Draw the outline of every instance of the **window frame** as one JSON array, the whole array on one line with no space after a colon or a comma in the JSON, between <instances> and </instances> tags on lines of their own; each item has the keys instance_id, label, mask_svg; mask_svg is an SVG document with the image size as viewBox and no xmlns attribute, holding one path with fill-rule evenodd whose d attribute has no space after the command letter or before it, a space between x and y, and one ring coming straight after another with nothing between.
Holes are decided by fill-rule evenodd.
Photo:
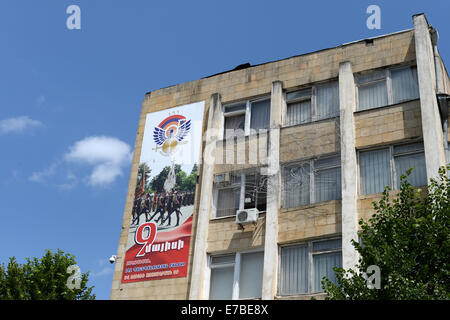
<instances>
[{"instance_id":1,"label":"window frame","mask_svg":"<svg viewBox=\"0 0 450 320\"><path fill-rule=\"evenodd\" d=\"M313 291L314 285L314 262L313 257L317 255L340 252L342 256L342 237L338 236L334 236L327 238L323 238L311 240L285 244L280 244L278 247L278 281L277 296L288 296L309 295L318 293L322 293L324 291ZM281 269L282 258L281 256L283 248L295 247L296 246L306 246L308 251L308 268L307 272L308 276L308 292L302 293L282 294ZM335 240L341 240L341 247L337 249L314 251L313 248L314 243L321 242L332 241Z\"/></svg>"},{"instance_id":2,"label":"window frame","mask_svg":"<svg viewBox=\"0 0 450 320\"><path fill-rule=\"evenodd\" d=\"M231 183L228 185L222 186L219 184L213 183L213 209L212 220L216 219L220 219L234 217L236 216L236 214L232 215L228 215L220 217L217 217L217 206L218 202L219 190L225 189L236 188L239 186L240 190L240 194L239 209L237 210L244 210L245 206L246 186L246 176L254 174L259 178L264 175L258 173L257 169L241 171L228 172L231 175L240 175L240 183ZM257 196L256 194L255 203L255 208L257 205ZM259 211L260 214L266 212L267 206L265 211ZM267 199L267 193L266 195L266 201Z\"/></svg>"},{"instance_id":3,"label":"window frame","mask_svg":"<svg viewBox=\"0 0 450 320\"><path fill-rule=\"evenodd\" d=\"M395 163L395 158L401 156L415 155L416 154L425 153L424 145L422 149L412 150L398 153L394 153L394 148L400 146L422 143L423 146L423 141L416 141L412 142L402 143L382 146L376 147L371 147L357 150L358 183L358 193L360 196L364 196L372 194L378 194L382 192L374 193L369 193L367 194L363 193L363 182L361 178L361 162L360 158L362 153L380 150L389 150L389 156L390 172L391 178L389 187L393 190L400 190L397 187L397 175Z\"/></svg>"},{"instance_id":4,"label":"window frame","mask_svg":"<svg viewBox=\"0 0 450 320\"><path fill-rule=\"evenodd\" d=\"M271 95L265 95L254 99L250 99L237 102L222 104L222 115L223 125L222 136L222 140L226 139L225 130L225 118L244 114L245 118L244 123L244 136L249 136L254 135L259 133L251 132L251 120L252 104L254 103L261 102L267 100L269 101L269 108L271 108ZM245 104L245 109L236 111L226 112L226 108L241 105ZM238 135L234 135L229 138L234 138L238 137ZM269 126L270 124L270 118L269 120Z\"/></svg>"},{"instance_id":5,"label":"window frame","mask_svg":"<svg viewBox=\"0 0 450 320\"><path fill-rule=\"evenodd\" d=\"M341 153L333 153L335 154L330 154L303 160L296 161L292 162L292 161L281 165L282 169L282 208L289 209L297 207L290 207L286 206L285 185L285 170L290 168L294 168L307 163L309 166L309 202L305 204L297 205L300 206L311 205L329 201L342 200L342 185L341 190L340 197L336 199L328 200L324 201L316 202L316 198L315 191L316 191L315 178L316 172L324 170L335 169L340 168L341 172L341 180L342 178L342 174ZM339 164L323 166L316 168L316 161L326 159L331 158L340 158Z\"/></svg>"},{"instance_id":6,"label":"window frame","mask_svg":"<svg viewBox=\"0 0 450 320\"><path fill-rule=\"evenodd\" d=\"M340 103L338 99L337 103L338 108L335 115L331 115L326 117L319 117L318 107L317 100L317 92L318 88L328 86L333 84L337 85L339 91L339 79L329 79L325 82L319 83L309 86L301 88L294 90L288 90L284 92L284 114L282 123L284 127L289 127L306 124L328 119L335 118L340 116ZM311 120L309 121L299 123L291 124L288 121L288 109L290 104L294 104L300 102L308 101L309 99L311 102ZM288 94L293 93L299 91L305 91L307 90L311 90L311 95L288 100Z\"/></svg>"},{"instance_id":7,"label":"window frame","mask_svg":"<svg viewBox=\"0 0 450 320\"><path fill-rule=\"evenodd\" d=\"M210 299L211 281L211 270L217 268L225 268L233 266L233 275L232 296L231 300L240 300L257 299L261 299L262 295L262 289L261 292L261 297L253 297L240 299L239 296L240 290L239 283L240 285L241 262L241 256L246 254L253 253L263 253L263 262L264 260L264 248L262 247L238 251L225 253L208 253L208 260L207 265L208 269L207 278L205 282L208 294L208 300ZM214 265L212 262L213 258L222 256L234 256L234 263L230 263L218 265ZM263 279L260 280L263 281Z\"/></svg>"},{"instance_id":8,"label":"window frame","mask_svg":"<svg viewBox=\"0 0 450 320\"><path fill-rule=\"evenodd\" d=\"M391 72L394 71L408 68L417 70L417 64L406 64L404 65L385 68L378 70L373 69L368 71L359 73L354 75L355 81L355 85L356 111L361 111L372 110L377 108L381 108L396 104L403 103L410 101L416 100L420 97L420 93L418 91L418 97L409 99L394 103L394 98L392 88L392 81ZM386 82L387 103L388 104L371 108L363 109L360 108L359 89L361 87L372 85L384 81ZM370 74L374 72L384 72L384 77L380 79L373 80L366 82L360 83L356 80L360 76Z\"/></svg>"}]
</instances>

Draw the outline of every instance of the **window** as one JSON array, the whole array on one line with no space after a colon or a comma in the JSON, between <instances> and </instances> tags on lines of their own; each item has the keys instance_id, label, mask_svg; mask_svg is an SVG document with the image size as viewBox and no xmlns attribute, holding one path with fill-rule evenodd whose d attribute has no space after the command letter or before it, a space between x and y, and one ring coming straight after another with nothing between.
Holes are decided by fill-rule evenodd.
<instances>
[{"instance_id":1,"label":"window","mask_svg":"<svg viewBox=\"0 0 450 320\"><path fill-rule=\"evenodd\" d=\"M410 144L391 146L381 149L359 152L359 164L361 181L360 190L362 194L382 193L386 185L398 189L400 188L400 178L410 167L414 168L411 174L408 178L408 182L414 186L422 186L427 184L425 161L423 147L423 143Z\"/></svg>"},{"instance_id":2,"label":"window","mask_svg":"<svg viewBox=\"0 0 450 320\"><path fill-rule=\"evenodd\" d=\"M215 300L245 299L252 298L261 298L262 294L262 286L263 268L264 254L261 250L257 252L238 252L234 254L210 257L210 267L211 271L209 300Z\"/></svg>"},{"instance_id":3,"label":"window","mask_svg":"<svg viewBox=\"0 0 450 320\"><path fill-rule=\"evenodd\" d=\"M342 267L341 239L316 241L280 247L280 270L279 293L282 295L289 295L311 293L322 291L321 281L323 277L327 277L331 281L335 283L336 279L333 267Z\"/></svg>"},{"instance_id":4,"label":"window","mask_svg":"<svg viewBox=\"0 0 450 320\"><path fill-rule=\"evenodd\" d=\"M267 181L265 177L266 176L262 176L256 173L248 174L244 176L245 182L245 188L244 209L256 208L260 211L266 211L266 205Z\"/></svg>"},{"instance_id":5,"label":"window","mask_svg":"<svg viewBox=\"0 0 450 320\"><path fill-rule=\"evenodd\" d=\"M223 217L233 215L235 215L237 211L240 207L241 181L241 177L242 176L230 173L224 173L226 174L216 175L215 180L221 181L215 184L216 188L216 210L215 217Z\"/></svg>"},{"instance_id":6,"label":"window","mask_svg":"<svg viewBox=\"0 0 450 320\"><path fill-rule=\"evenodd\" d=\"M243 209L256 208L261 212L266 211L266 206L267 180L266 176L261 175L256 172L247 172L243 173L229 173L223 174L228 176L227 180L219 183L215 183L215 200L216 208L214 217L216 218L235 215L237 211Z\"/></svg>"},{"instance_id":7,"label":"window","mask_svg":"<svg viewBox=\"0 0 450 320\"><path fill-rule=\"evenodd\" d=\"M226 139L232 137L243 135L247 135L259 132L261 130L268 130L270 121L270 98L265 98L263 99L248 101L224 106L224 138Z\"/></svg>"},{"instance_id":8,"label":"window","mask_svg":"<svg viewBox=\"0 0 450 320\"><path fill-rule=\"evenodd\" d=\"M290 126L328 118L339 116L339 91L338 82L334 81L323 85L314 86L310 88L302 90L287 93L286 96L287 105L285 125Z\"/></svg>"},{"instance_id":9,"label":"window","mask_svg":"<svg viewBox=\"0 0 450 320\"><path fill-rule=\"evenodd\" d=\"M419 97L417 73L416 67L411 67L409 66L396 69L392 69L372 72L360 75L356 77L356 81L358 97L358 110L366 110L415 99Z\"/></svg>"},{"instance_id":10,"label":"window","mask_svg":"<svg viewBox=\"0 0 450 320\"><path fill-rule=\"evenodd\" d=\"M239 209L240 195L240 187L232 187L228 188L218 189L218 202L217 206L216 217L222 217L226 216L235 215Z\"/></svg>"},{"instance_id":11,"label":"window","mask_svg":"<svg viewBox=\"0 0 450 320\"><path fill-rule=\"evenodd\" d=\"M284 200L284 207L288 208L320 202L332 200L341 199L341 172L340 155L336 155L302 162L285 166L283 172L283 176L284 188L283 192Z\"/></svg>"}]
</instances>

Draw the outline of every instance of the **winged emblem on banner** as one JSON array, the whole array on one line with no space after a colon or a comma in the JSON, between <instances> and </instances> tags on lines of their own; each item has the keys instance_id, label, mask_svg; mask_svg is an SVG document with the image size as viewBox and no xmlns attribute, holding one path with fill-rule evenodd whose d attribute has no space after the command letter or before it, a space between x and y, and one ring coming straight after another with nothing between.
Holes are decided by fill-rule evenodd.
<instances>
[{"instance_id":1,"label":"winged emblem on banner","mask_svg":"<svg viewBox=\"0 0 450 320\"><path fill-rule=\"evenodd\" d=\"M163 120L159 125L154 128L153 134L153 138L156 144L156 152L160 147L162 155L169 155L174 152L179 143L182 142L189 132L191 128L191 120L187 120L184 116L177 114L168 117Z\"/></svg>"}]
</instances>

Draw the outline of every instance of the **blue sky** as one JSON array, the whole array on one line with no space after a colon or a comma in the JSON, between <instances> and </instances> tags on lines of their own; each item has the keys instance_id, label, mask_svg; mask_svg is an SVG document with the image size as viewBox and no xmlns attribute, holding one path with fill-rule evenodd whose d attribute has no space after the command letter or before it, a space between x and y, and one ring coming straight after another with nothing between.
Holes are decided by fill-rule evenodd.
<instances>
[{"instance_id":1,"label":"blue sky","mask_svg":"<svg viewBox=\"0 0 450 320\"><path fill-rule=\"evenodd\" d=\"M141 104L145 92L196 79L231 69L240 64L249 62L253 65L339 45L347 42L412 28L412 14L424 12L430 24L438 29L440 36L439 50L448 67L450 60L450 1L436 1L228 1L60 0L0 0L0 262L6 263L12 255L23 263L26 257L41 257L46 249L61 249L76 256L82 272L91 271L90 282L98 299L109 299L113 269L107 260L117 249ZM381 30L369 30L366 26L366 7L375 3L381 7ZM66 8L73 3L81 7L81 30L68 30L66 26Z\"/></svg>"}]
</instances>

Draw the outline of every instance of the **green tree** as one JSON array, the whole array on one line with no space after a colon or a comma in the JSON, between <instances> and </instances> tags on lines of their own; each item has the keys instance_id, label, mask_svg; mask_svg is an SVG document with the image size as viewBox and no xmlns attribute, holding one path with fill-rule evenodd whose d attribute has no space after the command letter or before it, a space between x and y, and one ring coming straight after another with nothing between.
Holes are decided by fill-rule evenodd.
<instances>
[{"instance_id":1,"label":"green tree","mask_svg":"<svg viewBox=\"0 0 450 320\"><path fill-rule=\"evenodd\" d=\"M56 254L47 249L45 255L41 258L26 259L26 263L22 265L17 262L15 257L11 257L7 266L0 264L0 300L91 300L95 299L95 294L91 294L94 287L87 287L88 277L88 273L81 273L81 280L79 284L72 289L68 285L68 280L71 274L67 272L68 267L72 265L76 265L75 257L58 249Z\"/></svg>"},{"instance_id":2,"label":"green tree","mask_svg":"<svg viewBox=\"0 0 450 320\"><path fill-rule=\"evenodd\" d=\"M196 164L194 164L193 169L192 169L190 174L184 178L180 184L180 189L184 191L193 192L195 191L195 189L197 181L198 169L198 165Z\"/></svg>"},{"instance_id":3,"label":"green tree","mask_svg":"<svg viewBox=\"0 0 450 320\"><path fill-rule=\"evenodd\" d=\"M192 171L191 169L191 174L195 174L193 173L197 174L198 172L198 165L196 162L193 166Z\"/></svg>"},{"instance_id":4,"label":"green tree","mask_svg":"<svg viewBox=\"0 0 450 320\"><path fill-rule=\"evenodd\" d=\"M165 166L162 171L152 179L150 183L151 189L159 193L164 191L164 182L165 182L170 171L170 166ZM174 169L176 177L176 181L178 185L179 184L181 177L178 172L182 171L181 169L181 165L177 164L175 164Z\"/></svg>"},{"instance_id":5,"label":"green tree","mask_svg":"<svg viewBox=\"0 0 450 320\"><path fill-rule=\"evenodd\" d=\"M361 229L358 233L362 243L352 241L353 245L358 252L360 257L356 270L349 269L335 268L337 281L335 285L324 277L322 284L327 294L327 299L338 300L362 300L374 299L378 300L431 299L450 299L450 185L446 170L443 166L439 171L439 179L431 179L426 191L415 188L408 183L407 178L413 168L408 170L407 174L401 176L401 187L399 193L391 199L389 195L390 188L386 188L380 201L372 203L376 212L367 222L360 220ZM381 273L381 289L368 289L363 272L371 265L379 266Z\"/></svg>"}]
</instances>

